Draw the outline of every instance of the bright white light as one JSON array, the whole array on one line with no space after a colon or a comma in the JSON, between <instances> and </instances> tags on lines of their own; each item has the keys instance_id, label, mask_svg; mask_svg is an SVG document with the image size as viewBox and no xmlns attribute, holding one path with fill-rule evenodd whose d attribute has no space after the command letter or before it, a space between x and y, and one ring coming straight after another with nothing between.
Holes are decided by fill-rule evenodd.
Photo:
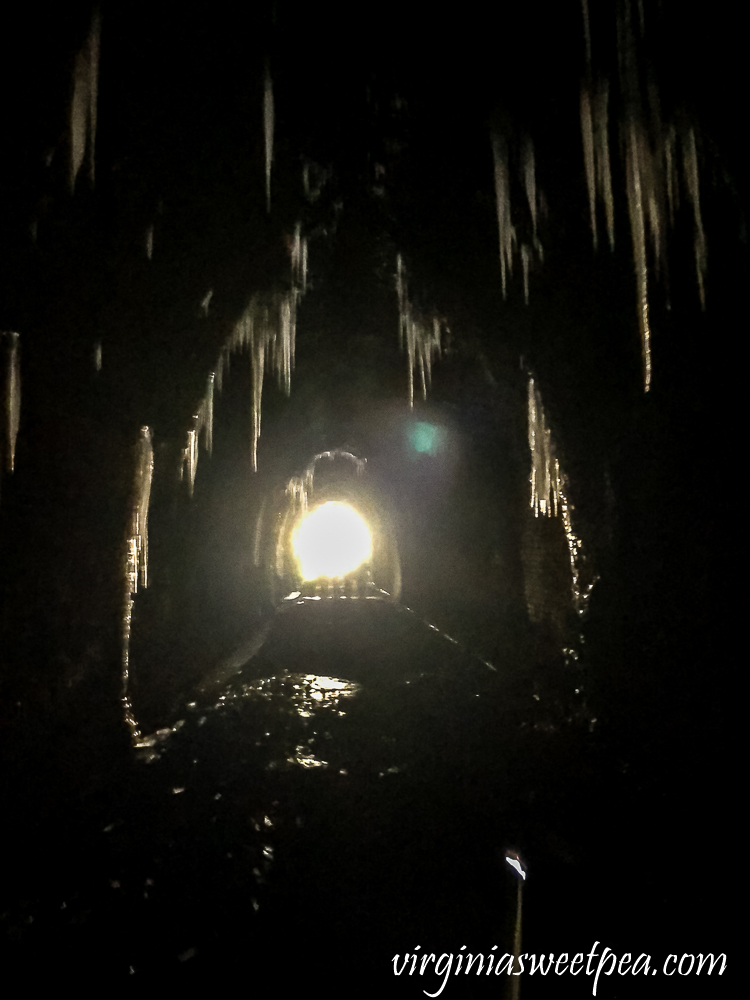
<instances>
[{"instance_id":1,"label":"bright white light","mask_svg":"<svg viewBox=\"0 0 750 1000\"><path fill-rule=\"evenodd\" d=\"M509 864L512 867L521 875L524 880L526 879L526 873L523 868L520 862L517 858L506 856L506 860Z\"/></svg>"},{"instance_id":2,"label":"bright white light","mask_svg":"<svg viewBox=\"0 0 750 1000\"><path fill-rule=\"evenodd\" d=\"M352 507L340 502L330 501L310 511L302 520L293 533L292 548L305 581L311 581L322 577L333 579L340 578L353 571L371 557L372 545L370 533L363 519Z\"/></svg>"}]
</instances>

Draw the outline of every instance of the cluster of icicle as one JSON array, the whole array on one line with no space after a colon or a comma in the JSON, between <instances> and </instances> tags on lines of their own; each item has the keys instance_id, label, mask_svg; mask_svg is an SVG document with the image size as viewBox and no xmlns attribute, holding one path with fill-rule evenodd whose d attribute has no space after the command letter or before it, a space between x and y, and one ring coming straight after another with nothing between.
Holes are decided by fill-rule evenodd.
<instances>
[{"instance_id":1,"label":"cluster of icicle","mask_svg":"<svg viewBox=\"0 0 750 1000\"><path fill-rule=\"evenodd\" d=\"M492 137L495 187L499 240L502 290L504 299L507 295L507 277L513 273L514 256L518 253L522 266L525 303L529 302L529 269L534 256L543 261L543 248L538 236L538 224L541 196L537 189L534 147L532 141L527 137L521 148L521 177L531 218L531 245L525 242L518 246L516 227L513 223L511 211L511 179L508 142L495 132Z\"/></svg>"},{"instance_id":2,"label":"cluster of icicle","mask_svg":"<svg viewBox=\"0 0 750 1000\"><path fill-rule=\"evenodd\" d=\"M623 156L636 283L639 330L641 338L644 390L648 391L652 381L651 334L649 311L649 255L657 278L666 272L665 240L668 225L672 226L679 203L679 175L678 162L681 157L684 184L693 212L696 273L701 307L705 308L706 243L701 213L699 173L695 128L687 124L666 123L662 120L656 86L651 80L644 86L639 80L632 0L622 0L618 15L618 40L621 93L624 111L620 129L620 143ZM591 42L587 0L582 0L586 43L587 73L581 92L581 120L584 157L593 243L597 247L596 197L603 200L610 248L614 248L614 213L609 151L608 104L608 82L602 79L594 81L591 66ZM643 10L639 4L640 34L644 33Z\"/></svg>"},{"instance_id":3,"label":"cluster of icicle","mask_svg":"<svg viewBox=\"0 0 750 1000\"><path fill-rule=\"evenodd\" d=\"M267 370L275 371L280 385L288 396L291 389L291 373L294 366L297 305L307 286L307 241L297 223L291 247L292 286L289 291L254 295L245 311L221 349L215 371L208 375L206 392L193 418L182 457L181 478L187 468L190 495L192 496L199 454L199 442L202 434L204 449L211 455L213 443L214 391L222 392L225 375L229 372L231 355L243 351L250 352L252 367L252 409L253 413L252 450L253 469L257 472L257 448L261 430L261 407L264 376Z\"/></svg>"},{"instance_id":4,"label":"cluster of icicle","mask_svg":"<svg viewBox=\"0 0 750 1000\"><path fill-rule=\"evenodd\" d=\"M139 587L146 589L148 582L148 517L154 461L151 429L146 426L141 428L135 451L134 476L126 538L124 602L122 624L122 700L125 720L135 743L140 737L140 730L133 714L128 692L129 670L129 650L133 603Z\"/></svg>"},{"instance_id":5,"label":"cluster of icicle","mask_svg":"<svg viewBox=\"0 0 750 1000\"><path fill-rule=\"evenodd\" d=\"M581 580L581 571L585 558L582 549L582 541L574 532L571 519L571 507L564 490L564 483L558 459L553 457L553 447L551 433L547 424L540 394L533 378L529 376L528 389L528 437L531 456L531 487L530 504L535 516L561 516L569 552L573 606L579 616L584 614L588 599L598 577L594 576L585 587Z\"/></svg>"},{"instance_id":6,"label":"cluster of icicle","mask_svg":"<svg viewBox=\"0 0 750 1000\"><path fill-rule=\"evenodd\" d=\"M100 36L100 15L95 10L87 38L75 58L72 101L70 107L70 155L69 178L70 190L74 190L77 177L85 160L90 183L93 187L95 176L95 152L99 66Z\"/></svg>"},{"instance_id":7,"label":"cluster of icicle","mask_svg":"<svg viewBox=\"0 0 750 1000\"><path fill-rule=\"evenodd\" d=\"M402 351L406 345L408 360L408 391L409 405L413 408L414 388L414 368L419 367L420 379L423 399L427 399L427 390L431 383L431 372L434 355L441 355L441 337L443 322L435 316L428 319L417 316L408 296L407 278L401 255L397 255L396 284L399 306L399 341Z\"/></svg>"}]
</instances>

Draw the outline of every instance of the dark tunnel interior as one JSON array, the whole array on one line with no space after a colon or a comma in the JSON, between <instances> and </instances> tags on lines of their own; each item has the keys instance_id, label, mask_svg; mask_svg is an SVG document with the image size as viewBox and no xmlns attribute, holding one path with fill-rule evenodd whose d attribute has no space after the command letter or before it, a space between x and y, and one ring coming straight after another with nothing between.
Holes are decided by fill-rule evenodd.
<instances>
[{"instance_id":1,"label":"dark tunnel interior","mask_svg":"<svg viewBox=\"0 0 750 1000\"><path fill-rule=\"evenodd\" d=\"M2 967L29 985L115 988L231 986L285 990L324 987L330 996L657 996L724 995L732 981L729 832L736 789L727 705L737 656L726 531L735 508L740 446L730 346L739 338L747 267L746 154L740 123L742 33L728 4L694 16L672 0L361 8L286 2L178 7L102 2L15 6L1 14L5 153L0 163L0 740L6 869L0 885ZM353 505L370 529L371 548L353 570L305 579L294 545L305 514L324 503Z\"/></svg>"}]
</instances>

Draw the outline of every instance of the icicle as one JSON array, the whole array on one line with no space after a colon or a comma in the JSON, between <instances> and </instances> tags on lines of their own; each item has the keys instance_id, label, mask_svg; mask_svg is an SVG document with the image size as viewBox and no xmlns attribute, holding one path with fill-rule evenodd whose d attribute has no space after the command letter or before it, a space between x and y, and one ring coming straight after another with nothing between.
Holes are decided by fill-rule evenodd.
<instances>
[{"instance_id":1,"label":"icicle","mask_svg":"<svg viewBox=\"0 0 750 1000\"><path fill-rule=\"evenodd\" d=\"M677 172L676 141L676 133L674 127L670 126L667 132L664 143L665 172L666 176L666 186L670 226L674 225L675 212L679 206L679 186Z\"/></svg>"},{"instance_id":2,"label":"icicle","mask_svg":"<svg viewBox=\"0 0 750 1000\"><path fill-rule=\"evenodd\" d=\"M265 365L265 343L260 339L253 344L252 361L252 406L253 420L252 455L253 471L257 472L257 446L261 431L261 409L264 369Z\"/></svg>"},{"instance_id":3,"label":"icicle","mask_svg":"<svg viewBox=\"0 0 750 1000\"><path fill-rule=\"evenodd\" d=\"M495 134L492 139L498 224L500 251L501 275L503 298L506 299L506 269L512 274L512 250L515 239L515 232L511 222L510 195L507 145Z\"/></svg>"},{"instance_id":4,"label":"icicle","mask_svg":"<svg viewBox=\"0 0 750 1000\"><path fill-rule=\"evenodd\" d=\"M425 361L423 352L420 351L418 355L418 361L420 373L420 381L421 383L423 400L427 400L427 388L425 370Z\"/></svg>"},{"instance_id":5,"label":"icicle","mask_svg":"<svg viewBox=\"0 0 750 1000\"><path fill-rule=\"evenodd\" d=\"M584 159L589 203L590 221L594 249L597 250L596 199L595 157L594 150L593 128L590 96L588 90L585 86L581 88L580 109Z\"/></svg>"},{"instance_id":6,"label":"icicle","mask_svg":"<svg viewBox=\"0 0 750 1000\"><path fill-rule=\"evenodd\" d=\"M413 408L414 382L413 375L415 357L415 326L411 316L407 316L406 336L407 342L408 368L408 398L410 408Z\"/></svg>"},{"instance_id":7,"label":"icicle","mask_svg":"<svg viewBox=\"0 0 750 1000\"><path fill-rule=\"evenodd\" d=\"M225 345L220 352L216 368L216 376L215 380L216 390L220 395L223 390L223 384L224 370L229 368L229 354L228 347Z\"/></svg>"},{"instance_id":8,"label":"icicle","mask_svg":"<svg viewBox=\"0 0 750 1000\"><path fill-rule=\"evenodd\" d=\"M529 378L528 389L528 435L532 464L530 480L531 484L530 505L537 517L540 513L550 516L557 510L558 500L557 485L552 475L552 454L551 433L547 427L541 399L533 378Z\"/></svg>"},{"instance_id":9,"label":"icicle","mask_svg":"<svg viewBox=\"0 0 750 1000\"><path fill-rule=\"evenodd\" d=\"M204 317L208 317L210 302L212 298L213 293L213 289L209 289L204 297L201 302L201 310Z\"/></svg>"},{"instance_id":10,"label":"icicle","mask_svg":"<svg viewBox=\"0 0 750 1000\"><path fill-rule=\"evenodd\" d=\"M274 107L272 84L269 67L267 62L264 83L264 103L263 107L264 119L265 161L266 192L267 212L270 213L271 203L271 168L273 155Z\"/></svg>"},{"instance_id":11,"label":"icicle","mask_svg":"<svg viewBox=\"0 0 750 1000\"><path fill-rule=\"evenodd\" d=\"M292 270L292 281L293 287L297 289L303 294L305 293L307 280L307 241L301 232L301 223L297 221L291 248Z\"/></svg>"},{"instance_id":12,"label":"icicle","mask_svg":"<svg viewBox=\"0 0 750 1000\"><path fill-rule=\"evenodd\" d=\"M148 260L152 260L153 250L154 227L153 224L147 227L145 238L146 255Z\"/></svg>"},{"instance_id":13,"label":"icicle","mask_svg":"<svg viewBox=\"0 0 750 1000\"><path fill-rule=\"evenodd\" d=\"M213 408L214 392L215 374L211 373L208 378L206 395L201 407L201 425L204 432L204 446L207 452L211 455L213 446Z\"/></svg>"},{"instance_id":14,"label":"icicle","mask_svg":"<svg viewBox=\"0 0 750 1000\"><path fill-rule=\"evenodd\" d=\"M20 335L16 332L6 332L4 335L8 343L4 395L6 438L4 445L6 470L10 473L14 472L16 444L20 421L21 393L20 355L19 348Z\"/></svg>"},{"instance_id":15,"label":"icicle","mask_svg":"<svg viewBox=\"0 0 750 1000\"><path fill-rule=\"evenodd\" d=\"M153 456L152 435L149 427L143 426L136 449L135 476L129 534L129 550L132 556L128 571L131 593L136 595L139 582L144 589L148 584L148 514L153 468Z\"/></svg>"},{"instance_id":16,"label":"icicle","mask_svg":"<svg viewBox=\"0 0 750 1000\"><path fill-rule=\"evenodd\" d=\"M644 391L649 392L651 378L651 363L647 265L643 197L641 177L640 153L641 141L636 124L631 121L625 131L626 150L627 191L630 217L637 290L639 324L642 346Z\"/></svg>"},{"instance_id":17,"label":"icicle","mask_svg":"<svg viewBox=\"0 0 750 1000\"><path fill-rule=\"evenodd\" d=\"M413 408L414 382L414 368L419 367L423 398L427 399L427 390L431 383L431 373L433 354L441 354L441 322L437 317L433 317L432 321L427 323L415 317L408 298L406 277L401 254L397 255L396 284L399 302L399 335L400 349L404 349L405 341L408 361L408 393L409 407Z\"/></svg>"},{"instance_id":18,"label":"icicle","mask_svg":"<svg viewBox=\"0 0 750 1000\"><path fill-rule=\"evenodd\" d=\"M252 430L251 449L253 470L257 472L257 449L261 426L261 407L263 383L266 367L273 368L280 386L288 396L291 391L291 374L294 367L296 331L296 309L299 298L304 294L307 262L307 243L301 232L301 225L297 224L291 252L292 261L291 290L283 294L278 293L265 297L255 295L225 342L218 359L216 371L209 376L207 392L189 431L187 445L184 449L181 478L187 465L190 478L190 494L192 495L198 456L198 437L201 431L205 432L204 445L210 454L212 447L214 385L221 393L225 374L229 372L231 353L246 349L250 350L252 369Z\"/></svg>"},{"instance_id":19,"label":"icicle","mask_svg":"<svg viewBox=\"0 0 750 1000\"><path fill-rule=\"evenodd\" d=\"M292 276L292 280L293 288L299 290L303 295L306 290L307 276L307 241L301 232L301 223L297 222L291 244Z\"/></svg>"},{"instance_id":20,"label":"icicle","mask_svg":"<svg viewBox=\"0 0 750 1000\"><path fill-rule=\"evenodd\" d=\"M141 428L135 454L135 471L125 556L124 602L122 624L122 701L125 721L129 728L134 746L140 739L140 729L134 716L128 694L129 674L129 650L134 599L139 585L145 589L148 585L148 515L153 474L153 454L152 435L149 427L145 426Z\"/></svg>"},{"instance_id":21,"label":"icicle","mask_svg":"<svg viewBox=\"0 0 750 1000\"><path fill-rule=\"evenodd\" d=\"M596 574L591 575L588 583L584 586L581 578L586 558L583 552L583 542L574 532L570 512L572 506L569 502L565 493L559 463L555 460L555 473L560 503L561 514L568 548L571 571L571 589L574 609L579 617L583 617L587 608L587 603L594 587L599 578Z\"/></svg>"},{"instance_id":22,"label":"icicle","mask_svg":"<svg viewBox=\"0 0 750 1000\"><path fill-rule=\"evenodd\" d=\"M403 351L406 326L406 291L402 257L398 253L397 258L396 284L399 306L399 346Z\"/></svg>"},{"instance_id":23,"label":"icicle","mask_svg":"<svg viewBox=\"0 0 750 1000\"><path fill-rule=\"evenodd\" d=\"M588 4L588 0L582 0L582 9L584 28L584 33L587 63L590 67L591 61L591 42L590 25Z\"/></svg>"},{"instance_id":24,"label":"icicle","mask_svg":"<svg viewBox=\"0 0 750 1000\"><path fill-rule=\"evenodd\" d=\"M74 191L77 177L85 159L87 162L89 179L92 187L95 179L95 146L97 119L98 75L100 36L100 20L98 12L95 12L87 39L75 58L73 93L70 111L70 191Z\"/></svg>"},{"instance_id":25,"label":"icicle","mask_svg":"<svg viewBox=\"0 0 750 1000\"><path fill-rule=\"evenodd\" d=\"M281 357L280 374L283 379L283 385L286 396L290 396L293 344L291 296L285 296L280 303L280 325Z\"/></svg>"},{"instance_id":26,"label":"icicle","mask_svg":"<svg viewBox=\"0 0 750 1000\"><path fill-rule=\"evenodd\" d=\"M699 294L702 309L705 309L705 292L704 281L706 270L706 244L700 205L699 174L694 129L690 128L683 137L683 152L684 166L689 197L693 207L695 228L694 247Z\"/></svg>"},{"instance_id":27,"label":"icicle","mask_svg":"<svg viewBox=\"0 0 750 1000\"><path fill-rule=\"evenodd\" d=\"M89 176L92 188L95 182L95 156L97 121L98 91L100 40L100 17L99 12L95 11L93 18L90 40L90 77L89 100Z\"/></svg>"},{"instance_id":28,"label":"icicle","mask_svg":"<svg viewBox=\"0 0 750 1000\"><path fill-rule=\"evenodd\" d=\"M595 166L597 190L604 203L610 249L614 251L614 205L612 187L609 151L608 128L608 85L605 80L598 88L594 100L594 146Z\"/></svg>"},{"instance_id":29,"label":"icicle","mask_svg":"<svg viewBox=\"0 0 750 1000\"><path fill-rule=\"evenodd\" d=\"M71 193L75 188L75 182L84 159L86 139L86 127L88 110L87 77L87 68L84 53L80 52L76 55L75 66L75 80L71 111L70 136L71 146L70 185Z\"/></svg>"},{"instance_id":30,"label":"icicle","mask_svg":"<svg viewBox=\"0 0 750 1000\"><path fill-rule=\"evenodd\" d=\"M125 588L122 621L122 652L121 675L122 684L121 697L124 720L129 730L132 744L137 747L141 738L141 731L133 712L132 706L129 696L129 659L132 613L134 602L127 582ZM130 556L128 551L128 561Z\"/></svg>"},{"instance_id":31,"label":"icicle","mask_svg":"<svg viewBox=\"0 0 750 1000\"><path fill-rule=\"evenodd\" d=\"M295 230L291 242L292 279L294 283L299 283L299 276L301 265L301 223L298 221L295 226Z\"/></svg>"},{"instance_id":32,"label":"icicle","mask_svg":"<svg viewBox=\"0 0 750 1000\"><path fill-rule=\"evenodd\" d=\"M187 443L183 453L183 459L181 469L181 480L183 477L184 469L187 465L189 484L189 495L193 497L195 479L198 460L198 437L200 426L200 417L196 414L193 418L193 425L188 429L187 436Z\"/></svg>"},{"instance_id":33,"label":"icicle","mask_svg":"<svg viewBox=\"0 0 750 1000\"><path fill-rule=\"evenodd\" d=\"M102 365L102 345L101 341L96 341L94 347L94 367L97 372L101 371Z\"/></svg>"},{"instance_id":34,"label":"icicle","mask_svg":"<svg viewBox=\"0 0 750 1000\"><path fill-rule=\"evenodd\" d=\"M598 578L595 574L584 588L581 580L582 568L586 560L582 550L582 541L574 534L570 513L571 507L564 490L564 479L557 459L553 457L553 447L551 431L547 426L542 400L533 378L529 377L528 386L528 437L531 456L531 473L530 478L531 492L530 505L537 518L540 514L550 517L561 516L568 548L571 571L571 586L573 605L580 617L584 614L587 600Z\"/></svg>"},{"instance_id":35,"label":"icicle","mask_svg":"<svg viewBox=\"0 0 750 1000\"><path fill-rule=\"evenodd\" d=\"M523 244L520 251L523 271L524 295L525 303L527 306L529 302L529 281L528 283L529 270L530 252L529 247L525 244Z\"/></svg>"},{"instance_id":36,"label":"icicle","mask_svg":"<svg viewBox=\"0 0 750 1000\"><path fill-rule=\"evenodd\" d=\"M534 147L531 140L527 139L524 144L522 156L523 156L523 165L524 183L531 216L532 217L533 237L534 244L538 243L537 236L537 204Z\"/></svg>"}]
</instances>

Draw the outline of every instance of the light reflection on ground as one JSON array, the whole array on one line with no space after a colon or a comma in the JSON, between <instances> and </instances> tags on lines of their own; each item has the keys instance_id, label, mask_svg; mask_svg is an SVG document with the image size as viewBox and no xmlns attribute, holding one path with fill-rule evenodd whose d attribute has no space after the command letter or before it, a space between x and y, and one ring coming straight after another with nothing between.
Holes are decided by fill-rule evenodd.
<instances>
[{"instance_id":1,"label":"light reflection on ground","mask_svg":"<svg viewBox=\"0 0 750 1000\"><path fill-rule=\"evenodd\" d=\"M297 714L304 718L312 717L314 711L327 710L341 716L345 714L340 704L342 699L351 698L360 691L362 685L349 681L330 677L311 674L285 674L279 677L263 678L241 685L240 689L227 695L227 699L237 698L263 699L293 707Z\"/></svg>"}]
</instances>

